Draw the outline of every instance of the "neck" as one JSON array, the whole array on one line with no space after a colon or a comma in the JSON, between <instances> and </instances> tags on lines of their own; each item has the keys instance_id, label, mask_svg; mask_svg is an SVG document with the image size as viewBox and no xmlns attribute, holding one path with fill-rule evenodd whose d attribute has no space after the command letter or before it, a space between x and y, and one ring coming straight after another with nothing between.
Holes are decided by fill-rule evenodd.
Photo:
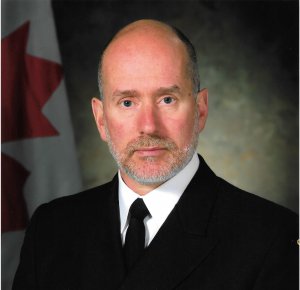
<instances>
[{"instance_id":1,"label":"neck","mask_svg":"<svg viewBox=\"0 0 300 290\"><path fill-rule=\"evenodd\" d=\"M123 180L128 187L136 193L140 195L141 196L145 195L156 188L162 184L162 183L144 184L139 183L130 177L125 173L121 170L120 172Z\"/></svg>"}]
</instances>

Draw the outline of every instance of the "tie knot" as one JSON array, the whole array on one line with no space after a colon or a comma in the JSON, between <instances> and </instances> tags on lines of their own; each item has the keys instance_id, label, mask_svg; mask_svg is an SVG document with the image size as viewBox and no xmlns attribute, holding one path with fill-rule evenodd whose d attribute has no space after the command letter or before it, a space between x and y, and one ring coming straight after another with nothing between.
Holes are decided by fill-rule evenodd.
<instances>
[{"instance_id":1,"label":"tie knot","mask_svg":"<svg viewBox=\"0 0 300 290\"><path fill-rule=\"evenodd\" d=\"M149 215L149 212L143 200L144 199L138 198L132 204L129 211L130 211L131 217L131 218L135 218L138 220L139 220L143 221L146 216Z\"/></svg>"}]
</instances>

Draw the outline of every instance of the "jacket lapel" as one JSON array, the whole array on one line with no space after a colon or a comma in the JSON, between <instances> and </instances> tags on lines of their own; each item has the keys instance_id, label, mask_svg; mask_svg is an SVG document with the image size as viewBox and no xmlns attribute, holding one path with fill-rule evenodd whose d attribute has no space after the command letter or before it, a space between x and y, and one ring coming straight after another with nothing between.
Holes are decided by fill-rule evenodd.
<instances>
[{"instance_id":1,"label":"jacket lapel","mask_svg":"<svg viewBox=\"0 0 300 290\"><path fill-rule=\"evenodd\" d=\"M118 181L116 175L111 183L107 185L107 190L110 192L98 192L99 195L103 194L105 196L99 198L99 204L92 207L96 209L95 217L89 223L87 232L89 233L89 238L85 238L86 244L82 256L83 263L82 264L81 273L83 273L82 282L82 289L117 289L123 280L125 275L125 271L120 233L120 222L118 200Z\"/></svg>"},{"instance_id":2,"label":"jacket lapel","mask_svg":"<svg viewBox=\"0 0 300 290\"><path fill-rule=\"evenodd\" d=\"M145 252L143 257L132 271L126 278L121 289L172 289L177 285L197 267L217 244L218 238L213 215L213 210L217 194L216 183L216 178L213 172L209 169L204 160L200 156L200 167L179 201Z\"/></svg>"}]
</instances>

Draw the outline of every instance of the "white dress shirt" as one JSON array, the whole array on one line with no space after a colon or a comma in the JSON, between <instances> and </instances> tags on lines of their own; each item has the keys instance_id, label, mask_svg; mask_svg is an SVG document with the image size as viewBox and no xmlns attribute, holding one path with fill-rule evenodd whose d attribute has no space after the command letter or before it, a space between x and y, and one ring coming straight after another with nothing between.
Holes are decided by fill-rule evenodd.
<instances>
[{"instance_id":1,"label":"white dress shirt","mask_svg":"<svg viewBox=\"0 0 300 290\"><path fill-rule=\"evenodd\" d=\"M195 174L199 166L199 159L196 152L190 161L183 170L181 170L178 174L150 192L143 196L141 196L130 189L125 183L121 177L120 171L118 172L119 184L119 189L118 193L119 197L119 204L121 228L120 228L122 239L122 243L124 246L127 229L129 224L128 214L131 204L138 198L142 198L151 214L144 219L145 228L145 246L148 246L166 219L180 198L186 188Z\"/></svg>"}]
</instances>

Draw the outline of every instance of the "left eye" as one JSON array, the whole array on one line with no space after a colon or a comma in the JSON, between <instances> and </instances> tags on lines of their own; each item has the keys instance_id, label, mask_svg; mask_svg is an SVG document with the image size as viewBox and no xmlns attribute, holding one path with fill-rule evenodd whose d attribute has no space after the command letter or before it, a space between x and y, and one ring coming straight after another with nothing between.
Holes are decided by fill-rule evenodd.
<instances>
[{"instance_id":1,"label":"left eye","mask_svg":"<svg viewBox=\"0 0 300 290\"><path fill-rule=\"evenodd\" d=\"M173 102L174 100L172 97L168 96L163 98L163 102L166 104L169 104Z\"/></svg>"}]
</instances>

